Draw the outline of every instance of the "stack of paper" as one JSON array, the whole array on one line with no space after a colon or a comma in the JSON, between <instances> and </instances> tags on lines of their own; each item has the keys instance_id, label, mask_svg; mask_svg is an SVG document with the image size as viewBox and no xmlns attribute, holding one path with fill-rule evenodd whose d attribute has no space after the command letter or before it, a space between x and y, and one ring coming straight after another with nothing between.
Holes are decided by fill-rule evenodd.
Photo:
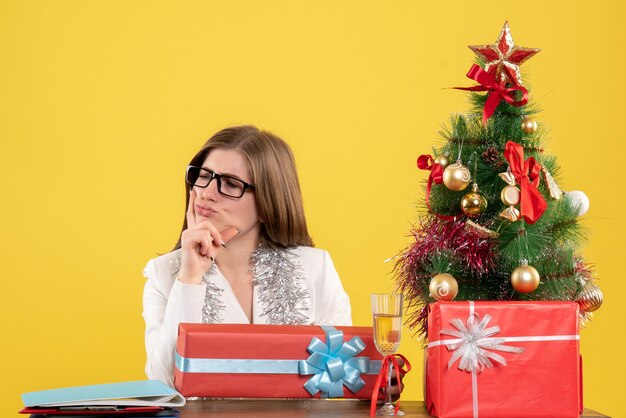
<instances>
[{"instance_id":1,"label":"stack of paper","mask_svg":"<svg viewBox=\"0 0 626 418\"><path fill-rule=\"evenodd\" d=\"M145 380L140 381L62 388L21 394L25 407L19 412L25 414L31 414L31 418L55 418L68 417L77 418L81 417L100 418L115 417L150 418L154 417L165 418L178 416L178 412L172 408L184 406L185 398L173 389L158 380Z\"/></svg>"}]
</instances>

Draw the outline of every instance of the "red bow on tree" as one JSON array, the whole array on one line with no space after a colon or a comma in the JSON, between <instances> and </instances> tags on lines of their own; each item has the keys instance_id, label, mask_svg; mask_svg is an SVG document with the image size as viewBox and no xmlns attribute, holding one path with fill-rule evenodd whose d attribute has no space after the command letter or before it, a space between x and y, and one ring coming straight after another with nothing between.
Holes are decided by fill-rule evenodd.
<instances>
[{"instance_id":1,"label":"red bow on tree","mask_svg":"<svg viewBox=\"0 0 626 418\"><path fill-rule=\"evenodd\" d=\"M530 224L534 224L541 216L547 207L547 203L537 188L539 184L541 166L532 156L524 161L524 150L522 146L512 141L508 141L505 147L504 155L510 166L510 169L520 187L520 212L525 221Z\"/></svg>"},{"instance_id":2,"label":"red bow on tree","mask_svg":"<svg viewBox=\"0 0 626 418\"><path fill-rule=\"evenodd\" d=\"M425 170L429 170L430 174L427 182L426 195L425 202L430 211L440 218L445 220L454 219L454 216L450 216L442 215L437 214L431 209L429 201L431 187L433 182L436 184L440 184L443 183L443 176L444 168L439 164L435 163L433 157L430 155L420 155L417 160L417 165L419 169Z\"/></svg>"},{"instance_id":3,"label":"red bow on tree","mask_svg":"<svg viewBox=\"0 0 626 418\"><path fill-rule=\"evenodd\" d=\"M479 66L474 64L470 69L466 76L476 81L481 85L470 87L455 87L455 89L470 91L490 91L483 109L483 124L486 124L487 119L492 116L498 106L503 99L510 104L519 107L525 105L528 101L528 92L525 87L518 85L507 88L504 81L498 83L494 77L485 71ZM524 94L521 100L515 100L512 95L513 91L520 91Z\"/></svg>"},{"instance_id":4,"label":"red bow on tree","mask_svg":"<svg viewBox=\"0 0 626 418\"><path fill-rule=\"evenodd\" d=\"M417 165L419 169L432 171L431 172L428 179L427 188L427 205L428 203L428 197L433 180L437 184L441 184L443 181L443 174L444 168L440 164L434 163L434 158L430 155L420 155L417 160Z\"/></svg>"}]
</instances>

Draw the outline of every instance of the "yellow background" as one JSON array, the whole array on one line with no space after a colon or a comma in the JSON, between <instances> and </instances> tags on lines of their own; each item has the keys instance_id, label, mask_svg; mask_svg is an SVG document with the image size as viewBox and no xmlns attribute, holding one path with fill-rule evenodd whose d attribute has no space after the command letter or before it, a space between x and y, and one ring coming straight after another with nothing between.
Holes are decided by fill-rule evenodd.
<instances>
[{"instance_id":1,"label":"yellow background","mask_svg":"<svg viewBox=\"0 0 626 418\"><path fill-rule=\"evenodd\" d=\"M354 324L370 325L369 293L391 290L390 264L382 263L410 243L407 235L426 174L415 169L416 156L430 151L442 122L453 112L467 111L466 94L445 87L471 85L465 74L475 59L467 44L493 43L507 18L517 45L542 48L542 52L523 65L534 100L544 109L538 119L551 128L547 149L562 163L562 189L586 191L592 206L583 221L590 231L584 257L595 264L606 300L591 326L582 331L585 406L616 416L623 416L626 369L623 354L626 309L623 271L624 205L624 42L623 7L620 1L528 2L319 1L315 2L272 1L182 2L142 1L6 1L0 2L0 157L2 270L0 316L2 321L0 414L11 417L21 406L20 393L54 387L144 379L143 321L140 315L145 261L170 249L176 241L183 215L183 171L190 157L210 135L228 125L250 123L273 131L288 140L296 153L310 228L317 245L330 251L352 301ZM415 368L406 380L405 399L422 400L422 351L406 330L402 347Z\"/></svg>"}]
</instances>

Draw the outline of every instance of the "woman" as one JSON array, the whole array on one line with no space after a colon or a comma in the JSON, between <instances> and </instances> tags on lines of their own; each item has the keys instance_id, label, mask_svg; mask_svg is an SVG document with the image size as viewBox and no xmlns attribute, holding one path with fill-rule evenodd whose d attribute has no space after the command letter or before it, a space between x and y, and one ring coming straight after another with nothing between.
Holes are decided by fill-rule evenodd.
<instances>
[{"instance_id":1,"label":"woman","mask_svg":"<svg viewBox=\"0 0 626 418\"><path fill-rule=\"evenodd\" d=\"M275 135L250 126L223 129L209 139L191 161L186 173L187 193L187 208L180 237L173 251L149 261L144 271L147 280L144 291L144 317L146 324L147 376L173 386L173 366L178 324L184 322L224 323L352 325L350 303L327 251L315 249L307 228L293 155L287 144Z\"/></svg>"}]
</instances>

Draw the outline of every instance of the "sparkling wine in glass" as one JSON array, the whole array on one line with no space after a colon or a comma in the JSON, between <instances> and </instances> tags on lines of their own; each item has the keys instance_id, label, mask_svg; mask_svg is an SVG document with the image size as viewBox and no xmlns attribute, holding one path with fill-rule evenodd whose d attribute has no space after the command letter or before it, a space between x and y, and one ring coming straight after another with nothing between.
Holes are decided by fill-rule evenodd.
<instances>
[{"instance_id":1,"label":"sparkling wine in glass","mask_svg":"<svg viewBox=\"0 0 626 418\"><path fill-rule=\"evenodd\" d=\"M374 340L377 350L384 356L396 353L399 348L401 340L402 320L403 298L403 294L372 294L371 298L373 318ZM389 367L389 373L387 377L386 387L386 395L385 404L377 410L377 415L395 415L395 408L391 401L391 381L392 367ZM399 410L397 415L404 415Z\"/></svg>"},{"instance_id":2,"label":"sparkling wine in glass","mask_svg":"<svg viewBox=\"0 0 626 418\"><path fill-rule=\"evenodd\" d=\"M401 336L402 316L400 315L384 314L374 314L374 322L375 344L377 349L383 356L396 353L399 349Z\"/></svg>"}]
</instances>

